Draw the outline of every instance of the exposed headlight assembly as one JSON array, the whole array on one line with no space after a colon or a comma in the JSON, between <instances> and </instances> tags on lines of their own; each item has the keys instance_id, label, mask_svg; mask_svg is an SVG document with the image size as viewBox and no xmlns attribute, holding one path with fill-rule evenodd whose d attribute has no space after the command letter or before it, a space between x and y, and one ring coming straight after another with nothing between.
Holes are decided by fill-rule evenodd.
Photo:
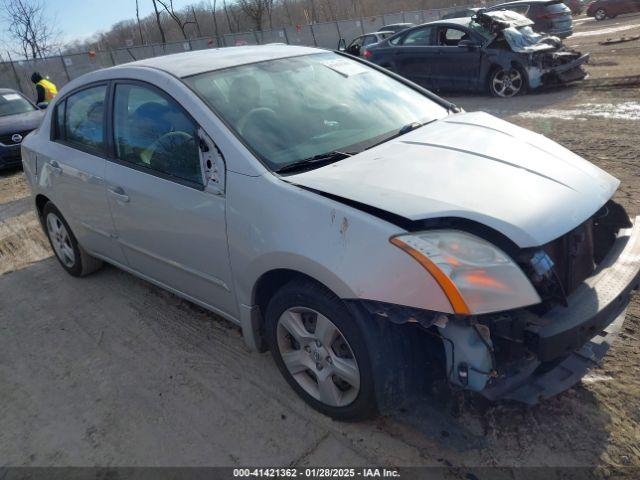
<instances>
[{"instance_id":1,"label":"exposed headlight assembly","mask_svg":"<svg viewBox=\"0 0 640 480\"><path fill-rule=\"evenodd\" d=\"M422 265L436 280L448 298L454 312L458 314L480 314L507 310L540 303L541 299L529 280L516 263L506 254L485 240L465 232L454 230L433 230L391 237L390 242L410 255Z\"/></svg>"}]
</instances>

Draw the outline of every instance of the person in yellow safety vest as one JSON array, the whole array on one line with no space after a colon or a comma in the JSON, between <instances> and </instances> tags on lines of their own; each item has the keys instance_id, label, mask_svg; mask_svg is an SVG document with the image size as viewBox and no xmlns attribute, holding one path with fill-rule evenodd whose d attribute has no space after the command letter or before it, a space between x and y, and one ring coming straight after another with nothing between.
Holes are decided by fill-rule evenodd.
<instances>
[{"instance_id":1,"label":"person in yellow safety vest","mask_svg":"<svg viewBox=\"0 0 640 480\"><path fill-rule=\"evenodd\" d=\"M36 104L44 103L49 104L57 94L57 87L50 81L42 77L38 72L34 72L31 77L31 81L36 85L37 97Z\"/></svg>"}]
</instances>

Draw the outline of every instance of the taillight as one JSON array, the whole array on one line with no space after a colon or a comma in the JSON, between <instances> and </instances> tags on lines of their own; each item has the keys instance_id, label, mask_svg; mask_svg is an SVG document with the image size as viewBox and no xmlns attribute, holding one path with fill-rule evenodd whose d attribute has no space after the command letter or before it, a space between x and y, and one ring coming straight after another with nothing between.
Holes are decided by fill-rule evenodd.
<instances>
[{"instance_id":1,"label":"taillight","mask_svg":"<svg viewBox=\"0 0 640 480\"><path fill-rule=\"evenodd\" d=\"M364 58L368 59L369 58L372 56L372 52L366 49L365 50L363 54Z\"/></svg>"}]
</instances>

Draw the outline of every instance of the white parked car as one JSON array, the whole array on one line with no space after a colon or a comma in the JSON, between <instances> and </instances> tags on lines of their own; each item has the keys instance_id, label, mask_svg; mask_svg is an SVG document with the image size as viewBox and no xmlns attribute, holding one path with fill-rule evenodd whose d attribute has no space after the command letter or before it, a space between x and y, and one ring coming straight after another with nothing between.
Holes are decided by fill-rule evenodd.
<instances>
[{"instance_id":1,"label":"white parked car","mask_svg":"<svg viewBox=\"0 0 640 480\"><path fill-rule=\"evenodd\" d=\"M492 399L505 398L534 403L574 385L606 352L613 331L621 325L632 290L638 286L640 265L640 228L611 198L619 184L615 178L550 140L483 113L468 113L398 76L342 54L301 47L272 45L200 51L149 59L87 74L64 87L46 114L43 125L23 142L23 164L39 217L64 270L78 277L94 271L105 261L171 291L240 325L249 347L270 350L289 385L314 408L339 419L365 418L395 405L439 365L451 384L478 392Z\"/></svg>"}]
</instances>

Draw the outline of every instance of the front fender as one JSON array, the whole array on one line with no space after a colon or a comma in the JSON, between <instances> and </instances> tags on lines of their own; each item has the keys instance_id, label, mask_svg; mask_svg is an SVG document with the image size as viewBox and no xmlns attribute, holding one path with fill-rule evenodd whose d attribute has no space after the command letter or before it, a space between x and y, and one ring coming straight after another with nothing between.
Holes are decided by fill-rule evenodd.
<instances>
[{"instance_id":1,"label":"front fender","mask_svg":"<svg viewBox=\"0 0 640 480\"><path fill-rule=\"evenodd\" d=\"M255 286L260 277L271 270L286 269L302 273L320 282L342 299L365 299L448 313L453 311L445 294L432 276L407 254L389 242L390 237L406 232L403 229L371 214L290 184L280 178L270 174L259 177L252 177L229 172L227 191L227 228L230 257L237 299L241 310L253 307Z\"/></svg>"}]
</instances>

